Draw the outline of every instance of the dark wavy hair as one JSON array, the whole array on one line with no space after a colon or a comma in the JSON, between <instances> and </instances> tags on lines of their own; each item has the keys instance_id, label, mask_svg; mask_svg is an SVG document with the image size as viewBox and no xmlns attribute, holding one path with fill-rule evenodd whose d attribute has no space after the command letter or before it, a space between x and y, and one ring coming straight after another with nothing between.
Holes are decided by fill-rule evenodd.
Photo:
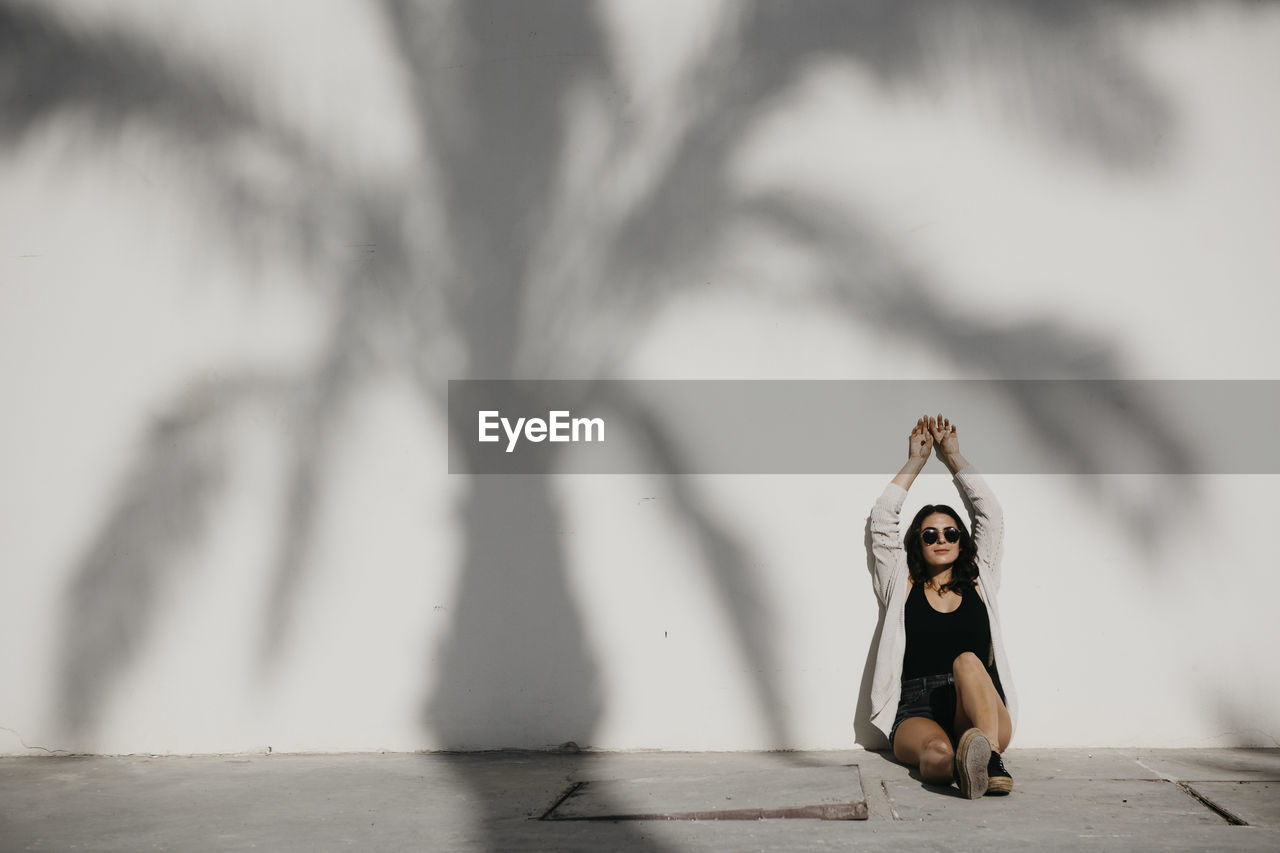
<instances>
[{"instance_id":1,"label":"dark wavy hair","mask_svg":"<svg viewBox=\"0 0 1280 853\"><path fill-rule=\"evenodd\" d=\"M921 535L924 520L935 512L952 517L955 526L960 532L960 552L952 568L951 580L942 587L963 595L974 588L979 572L976 547L959 513L947 505L926 505L916 514L905 535L904 544L910 576L914 583L922 583L929 578L928 567L924 559Z\"/></svg>"}]
</instances>

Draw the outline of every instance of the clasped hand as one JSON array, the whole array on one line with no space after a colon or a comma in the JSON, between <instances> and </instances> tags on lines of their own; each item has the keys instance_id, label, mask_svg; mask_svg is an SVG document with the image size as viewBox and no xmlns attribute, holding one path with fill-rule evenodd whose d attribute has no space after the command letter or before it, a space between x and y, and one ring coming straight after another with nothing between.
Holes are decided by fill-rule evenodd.
<instances>
[{"instance_id":1,"label":"clasped hand","mask_svg":"<svg viewBox=\"0 0 1280 853\"><path fill-rule=\"evenodd\" d=\"M909 459L919 458L921 462L927 460L934 447L938 447L939 457L945 460L959 453L959 445L956 426L940 414L936 418L932 416L921 416L911 433L909 447Z\"/></svg>"}]
</instances>

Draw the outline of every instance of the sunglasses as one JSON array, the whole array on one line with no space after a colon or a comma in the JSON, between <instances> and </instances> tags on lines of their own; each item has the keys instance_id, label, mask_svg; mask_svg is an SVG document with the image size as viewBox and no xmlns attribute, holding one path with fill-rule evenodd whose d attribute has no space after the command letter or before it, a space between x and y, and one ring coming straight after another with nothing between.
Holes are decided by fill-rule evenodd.
<instances>
[{"instance_id":1,"label":"sunglasses","mask_svg":"<svg viewBox=\"0 0 1280 853\"><path fill-rule=\"evenodd\" d=\"M940 531L936 528L930 527L924 529L921 533L921 540L926 545L934 545L939 541ZM960 537L960 531L954 527L947 527L941 534L948 543L954 543L959 541Z\"/></svg>"}]
</instances>

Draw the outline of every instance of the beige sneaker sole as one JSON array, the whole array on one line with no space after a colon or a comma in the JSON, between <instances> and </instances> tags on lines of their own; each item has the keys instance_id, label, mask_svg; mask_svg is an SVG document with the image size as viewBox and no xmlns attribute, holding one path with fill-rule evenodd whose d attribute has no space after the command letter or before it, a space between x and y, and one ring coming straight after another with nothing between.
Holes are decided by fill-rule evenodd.
<instances>
[{"instance_id":1,"label":"beige sneaker sole","mask_svg":"<svg viewBox=\"0 0 1280 853\"><path fill-rule=\"evenodd\" d=\"M1013 781L1011 777L989 777L986 795L991 796L1000 796L1010 794L1013 788Z\"/></svg>"},{"instance_id":2,"label":"beige sneaker sole","mask_svg":"<svg viewBox=\"0 0 1280 853\"><path fill-rule=\"evenodd\" d=\"M989 784L987 768L991 753L991 745L985 734L979 728L970 728L961 736L956 749L956 780L962 796L969 799L976 799L981 797L987 792Z\"/></svg>"}]
</instances>

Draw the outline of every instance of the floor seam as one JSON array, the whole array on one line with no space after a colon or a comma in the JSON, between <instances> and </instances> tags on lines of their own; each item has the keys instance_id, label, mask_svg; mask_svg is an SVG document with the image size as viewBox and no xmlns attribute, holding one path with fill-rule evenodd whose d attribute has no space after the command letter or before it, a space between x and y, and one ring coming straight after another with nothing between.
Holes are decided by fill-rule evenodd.
<instances>
[{"instance_id":1,"label":"floor seam","mask_svg":"<svg viewBox=\"0 0 1280 853\"><path fill-rule=\"evenodd\" d=\"M902 819L897 811L892 798L887 787L886 779L880 779L880 785L889 807L890 814L893 821L901 821Z\"/></svg>"},{"instance_id":2,"label":"floor seam","mask_svg":"<svg viewBox=\"0 0 1280 853\"><path fill-rule=\"evenodd\" d=\"M1204 794L1192 787L1190 783L1179 780L1176 785L1188 795L1225 820L1228 824L1240 826L1249 826L1248 822L1238 815L1225 807L1220 805Z\"/></svg>"}]
</instances>

